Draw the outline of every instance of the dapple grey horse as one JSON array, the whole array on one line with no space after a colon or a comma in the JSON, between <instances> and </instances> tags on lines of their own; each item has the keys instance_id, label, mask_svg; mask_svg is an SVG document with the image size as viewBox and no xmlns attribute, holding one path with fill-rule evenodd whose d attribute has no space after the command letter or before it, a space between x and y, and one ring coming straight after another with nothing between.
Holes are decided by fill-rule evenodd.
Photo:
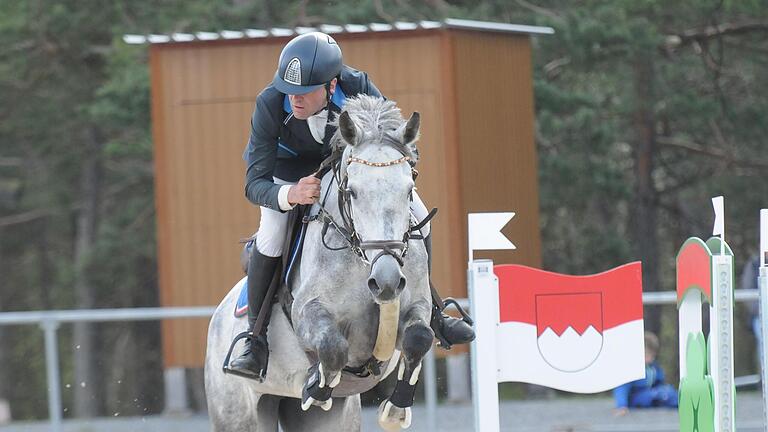
<instances>
[{"instance_id":1,"label":"dapple grey horse","mask_svg":"<svg viewBox=\"0 0 768 432\"><path fill-rule=\"evenodd\" d=\"M319 217L307 225L301 264L291 277L294 300L290 310L290 322L279 305L274 305L268 330L270 360L266 379L262 382L225 374L221 370L232 337L247 329L247 320L232 315L243 280L226 295L210 321L205 369L205 381L209 413L214 431L278 431L278 423L284 432L302 431L329 432L359 431L361 427L360 393L371 388L396 368L398 379L393 395L379 406L379 424L386 430L397 430L410 426L413 397L423 357L431 347L434 335L429 325L431 309L427 256L423 241L408 236L416 222L409 209L415 185L412 165L416 160L415 142L418 136L419 116L417 112L406 122L393 102L367 96L349 99L336 122L338 129L331 143L342 155L338 168L322 177L320 202L309 213ZM377 363L373 357L377 336L384 339L389 332L392 346ZM390 314L392 320L378 319Z\"/></svg>"}]
</instances>

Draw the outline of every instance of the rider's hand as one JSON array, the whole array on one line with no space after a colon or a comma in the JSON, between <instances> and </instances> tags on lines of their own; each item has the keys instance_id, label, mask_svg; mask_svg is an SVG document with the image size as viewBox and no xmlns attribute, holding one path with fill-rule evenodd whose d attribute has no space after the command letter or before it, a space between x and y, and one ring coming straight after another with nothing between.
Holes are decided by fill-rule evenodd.
<instances>
[{"instance_id":1,"label":"rider's hand","mask_svg":"<svg viewBox=\"0 0 768 432\"><path fill-rule=\"evenodd\" d=\"M296 185L291 186L288 192L288 201L291 205L302 204L312 204L318 201L320 193L320 185L321 181L314 174L300 179Z\"/></svg>"}]
</instances>

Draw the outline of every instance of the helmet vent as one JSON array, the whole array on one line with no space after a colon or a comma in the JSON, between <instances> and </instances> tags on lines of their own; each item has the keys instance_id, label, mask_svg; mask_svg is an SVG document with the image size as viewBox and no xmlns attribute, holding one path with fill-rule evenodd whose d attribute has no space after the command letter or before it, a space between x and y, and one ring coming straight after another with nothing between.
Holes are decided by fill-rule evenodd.
<instances>
[{"instance_id":1,"label":"helmet vent","mask_svg":"<svg viewBox=\"0 0 768 432\"><path fill-rule=\"evenodd\" d=\"M288 83L295 85L301 85L301 63L298 57L294 57L289 63L286 69L284 76L284 80Z\"/></svg>"}]
</instances>

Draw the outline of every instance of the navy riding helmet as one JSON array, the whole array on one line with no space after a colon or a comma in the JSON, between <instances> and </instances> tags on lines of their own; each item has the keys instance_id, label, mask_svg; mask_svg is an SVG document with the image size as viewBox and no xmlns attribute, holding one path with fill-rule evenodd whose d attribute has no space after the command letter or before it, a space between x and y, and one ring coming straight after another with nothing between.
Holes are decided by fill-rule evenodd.
<instances>
[{"instance_id":1,"label":"navy riding helmet","mask_svg":"<svg viewBox=\"0 0 768 432\"><path fill-rule=\"evenodd\" d=\"M343 65L341 49L332 37L322 32L311 32L296 37L286 44L281 53L277 70L273 82L274 87L282 93L290 95L298 95L307 93L329 83L332 79L340 74Z\"/></svg>"}]
</instances>

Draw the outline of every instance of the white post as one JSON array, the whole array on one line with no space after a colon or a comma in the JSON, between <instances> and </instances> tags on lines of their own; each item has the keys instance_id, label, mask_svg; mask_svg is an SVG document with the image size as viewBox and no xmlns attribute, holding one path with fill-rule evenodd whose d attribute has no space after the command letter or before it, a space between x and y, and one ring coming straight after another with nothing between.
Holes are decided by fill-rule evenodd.
<instances>
[{"instance_id":1,"label":"white post","mask_svg":"<svg viewBox=\"0 0 768 432\"><path fill-rule=\"evenodd\" d=\"M734 389L733 339L733 257L729 255L714 255L713 260L713 278L714 282L710 312L709 357L710 372L714 383L714 398L715 432L735 432L734 405L735 398Z\"/></svg>"},{"instance_id":2,"label":"white post","mask_svg":"<svg viewBox=\"0 0 768 432\"><path fill-rule=\"evenodd\" d=\"M768 365L765 364L768 359L768 343L764 340L768 335L768 209L762 209L760 212L760 237L759 260L760 264L758 281L759 297L759 311L761 335L760 340L761 344L758 348L760 351L759 360L762 380L763 411L764 423L768 432Z\"/></svg>"},{"instance_id":3,"label":"white post","mask_svg":"<svg viewBox=\"0 0 768 432\"><path fill-rule=\"evenodd\" d=\"M41 326L44 332L46 363L46 372L48 388L48 404L51 432L59 432L63 430L62 421L63 414L62 407L60 376L58 352L57 330L59 326L59 322L54 319L41 322Z\"/></svg>"},{"instance_id":4,"label":"white post","mask_svg":"<svg viewBox=\"0 0 768 432\"><path fill-rule=\"evenodd\" d=\"M448 402L453 403L457 403L468 402L470 395L470 380L468 372L470 367L469 364L469 356L466 352L452 355L446 357L447 398Z\"/></svg>"},{"instance_id":5,"label":"white post","mask_svg":"<svg viewBox=\"0 0 768 432\"><path fill-rule=\"evenodd\" d=\"M768 266L760 266L759 271L758 285L759 291L759 312L761 333L759 350L760 350L759 360L762 385L763 411L764 423L768 432L768 367L765 360L768 359L768 343L766 343L765 338L768 333ZM768 231L764 234L768 235Z\"/></svg>"},{"instance_id":6,"label":"white post","mask_svg":"<svg viewBox=\"0 0 768 432\"><path fill-rule=\"evenodd\" d=\"M10 403L5 399L0 399L0 426L7 425L11 422L12 417L11 416Z\"/></svg>"},{"instance_id":7,"label":"white post","mask_svg":"<svg viewBox=\"0 0 768 432\"><path fill-rule=\"evenodd\" d=\"M436 384L437 380L436 375L436 361L434 353L435 349L434 347L428 351L423 361L424 366L423 370L425 385L424 383L425 393L425 401L427 416L427 430L437 430L437 388Z\"/></svg>"},{"instance_id":8,"label":"white post","mask_svg":"<svg viewBox=\"0 0 768 432\"><path fill-rule=\"evenodd\" d=\"M476 338L471 347L472 379L472 394L474 410L475 432L500 432L498 389L498 373L496 351L496 337L499 320L498 280L493 272L493 262L489 260L477 260L472 262L468 274L470 302L472 316L475 321Z\"/></svg>"},{"instance_id":9,"label":"white post","mask_svg":"<svg viewBox=\"0 0 768 432\"><path fill-rule=\"evenodd\" d=\"M187 394L187 390L185 369L181 367L172 367L164 370L165 404L164 413L172 415L189 414L189 406Z\"/></svg>"},{"instance_id":10,"label":"white post","mask_svg":"<svg viewBox=\"0 0 768 432\"><path fill-rule=\"evenodd\" d=\"M762 209L760 212L760 263L761 267L768 266L768 209Z\"/></svg>"}]
</instances>

